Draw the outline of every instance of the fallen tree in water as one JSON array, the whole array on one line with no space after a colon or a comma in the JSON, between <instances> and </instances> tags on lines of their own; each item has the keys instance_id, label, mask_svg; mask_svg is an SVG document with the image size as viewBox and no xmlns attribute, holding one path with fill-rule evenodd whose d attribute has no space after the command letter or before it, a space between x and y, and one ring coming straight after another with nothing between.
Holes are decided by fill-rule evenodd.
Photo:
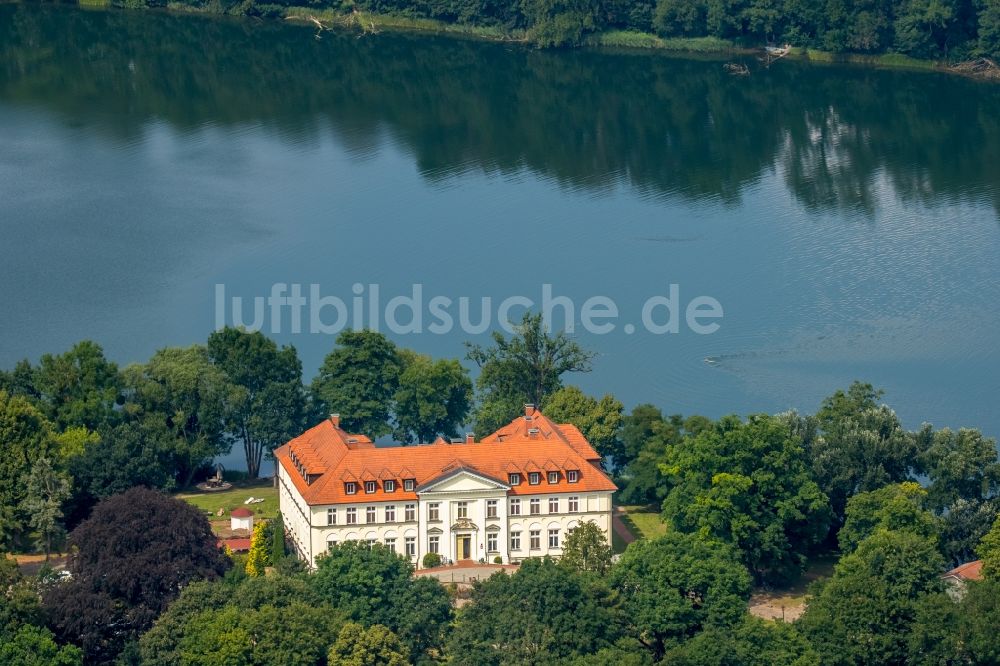
<instances>
[{"instance_id":1,"label":"fallen tree in water","mask_svg":"<svg viewBox=\"0 0 1000 666\"><path fill-rule=\"evenodd\" d=\"M1000 67L992 60L988 58L982 57L951 65L950 69L954 72L967 75L994 81L1000 81Z\"/></svg>"}]
</instances>

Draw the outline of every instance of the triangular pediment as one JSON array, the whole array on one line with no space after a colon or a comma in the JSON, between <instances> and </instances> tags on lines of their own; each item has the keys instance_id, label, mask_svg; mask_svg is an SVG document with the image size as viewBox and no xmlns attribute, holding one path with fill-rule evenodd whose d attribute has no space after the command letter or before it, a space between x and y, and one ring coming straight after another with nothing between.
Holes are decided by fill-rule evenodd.
<instances>
[{"instance_id":1,"label":"triangular pediment","mask_svg":"<svg viewBox=\"0 0 1000 666\"><path fill-rule=\"evenodd\" d=\"M481 473L473 468L463 466L461 467L452 467L426 482L417 488L418 493L472 492L493 491L504 491L509 490L510 486L502 481Z\"/></svg>"}]
</instances>

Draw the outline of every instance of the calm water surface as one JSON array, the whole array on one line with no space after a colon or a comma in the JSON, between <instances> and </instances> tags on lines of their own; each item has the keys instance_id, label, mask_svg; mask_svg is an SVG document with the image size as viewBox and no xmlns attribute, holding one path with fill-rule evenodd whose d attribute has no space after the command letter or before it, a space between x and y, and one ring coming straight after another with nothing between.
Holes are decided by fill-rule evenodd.
<instances>
[{"instance_id":1,"label":"calm water surface","mask_svg":"<svg viewBox=\"0 0 1000 666\"><path fill-rule=\"evenodd\" d=\"M614 298L622 314L617 331L606 335L578 334L582 343L601 353L594 372L571 380L591 392L614 392L629 406L649 400L672 412L708 414L815 408L823 396L859 377L881 386L909 427L926 420L941 426L975 425L998 436L1000 380L1000 88L937 74L781 63L745 78L728 77L718 63L645 54L557 53L423 36L326 34L318 41L310 29L280 24L2 4L0 30L0 367L93 337L120 363L145 360L158 347L203 341L215 323L215 285L222 282L230 295L263 296L274 282L320 283L323 293L350 298L353 283L379 283L386 299L422 282L426 296L540 296L543 282L579 302L596 293ZM726 312L715 335L623 333L621 323L637 321L641 303L680 284L682 302L701 294L718 298ZM278 339L298 347L309 379L333 343L328 335L290 334L287 323ZM471 335L397 336L397 342L429 354L459 356Z\"/></svg>"}]
</instances>

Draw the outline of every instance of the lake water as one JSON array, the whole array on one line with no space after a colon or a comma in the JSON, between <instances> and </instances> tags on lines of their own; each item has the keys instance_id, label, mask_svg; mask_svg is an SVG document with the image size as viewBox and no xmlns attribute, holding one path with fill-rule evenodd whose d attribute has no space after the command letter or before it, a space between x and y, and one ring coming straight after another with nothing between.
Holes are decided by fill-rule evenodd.
<instances>
[{"instance_id":1,"label":"lake water","mask_svg":"<svg viewBox=\"0 0 1000 666\"><path fill-rule=\"evenodd\" d=\"M323 294L350 300L353 284L379 284L383 302L421 283L425 298L473 296L473 320L481 296L541 298L542 284L580 304L591 295L610 296L621 312L616 330L603 336L577 330L578 340L601 354L592 373L569 379L591 393L613 392L629 406L647 401L684 414L816 409L822 397L858 378L880 385L907 425L976 426L1000 435L1000 220L1000 87L940 74L780 62L766 70L750 58L750 77L729 77L718 61L590 51L556 52L427 36L384 34L362 38L278 23L0 4L0 366L66 349L78 339L95 338L118 363L143 361L158 347L202 342L215 324L216 284L225 285L227 296L267 296L273 283L319 284ZM667 293L677 283L682 304L701 294L718 299L725 311L716 334L627 332L648 297ZM400 344L437 356L462 356L464 341L488 338L458 331L393 336ZM274 338L298 347L309 380L332 345L332 335L293 331L287 318Z\"/></svg>"}]
</instances>

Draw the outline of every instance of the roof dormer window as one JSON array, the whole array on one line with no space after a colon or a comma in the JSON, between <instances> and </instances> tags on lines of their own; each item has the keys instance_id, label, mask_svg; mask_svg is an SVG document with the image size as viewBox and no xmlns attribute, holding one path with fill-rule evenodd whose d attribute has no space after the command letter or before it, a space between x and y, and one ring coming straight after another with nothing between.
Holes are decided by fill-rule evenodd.
<instances>
[{"instance_id":1,"label":"roof dormer window","mask_svg":"<svg viewBox=\"0 0 1000 666\"><path fill-rule=\"evenodd\" d=\"M377 489L377 485L375 481L365 481L365 490L366 494L370 494L375 493Z\"/></svg>"},{"instance_id":2,"label":"roof dormer window","mask_svg":"<svg viewBox=\"0 0 1000 666\"><path fill-rule=\"evenodd\" d=\"M530 472L528 478L530 485L536 485L540 484L541 478L541 474L538 472Z\"/></svg>"},{"instance_id":3,"label":"roof dormer window","mask_svg":"<svg viewBox=\"0 0 1000 666\"><path fill-rule=\"evenodd\" d=\"M567 481L570 483L574 483L578 482L579 478L579 470L568 470L566 474L567 474Z\"/></svg>"},{"instance_id":4,"label":"roof dormer window","mask_svg":"<svg viewBox=\"0 0 1000 666\"><path fill-rule=\"evenodd\" d=\"M415 479L404 479L404 491L411 492L415 489Z\"/></svg>"},{"instance_id":5,"label":"roof dormer window","mask_svg":"<svg viewBox=\"0 0 1000 666\"><path fill-rule=\"evenodd\" d=\"M548 474L548 484L558 484L559 480L559 472L555 471L549 471Z\"/></svg>"},{"instance_id":6,"label":"roof dormer window","mask_svg":"<svg viewBox=\"0 0 1000 666\"><path fill-rule=\"evenodd\" d=\"M345 482L345 493L348 495L353 495L357 493L357 484L354 482Z\"/></svg>"},{"instance_id":7,"label":"roof dormer window","mask_svg":"<svg viewBox=\"0 0 1000 666\"><path fill-rule=\"evenodd\" d=\"M396 488L396 484L395 480L385 480L383 483L383 489L386 493L390 493L395 492Z\"/></svg>"},{"instance_id":8,"label":"roof dormer window","mask_svg":"<svg viewBox=\"0 0 1000 666\"><path fill-rule=\"evenodd\" d=\"M509 480L509 485L514 486L520 485L521 481L521 473L510 473L508 478Z\"/></svg>"}]
</instances>

